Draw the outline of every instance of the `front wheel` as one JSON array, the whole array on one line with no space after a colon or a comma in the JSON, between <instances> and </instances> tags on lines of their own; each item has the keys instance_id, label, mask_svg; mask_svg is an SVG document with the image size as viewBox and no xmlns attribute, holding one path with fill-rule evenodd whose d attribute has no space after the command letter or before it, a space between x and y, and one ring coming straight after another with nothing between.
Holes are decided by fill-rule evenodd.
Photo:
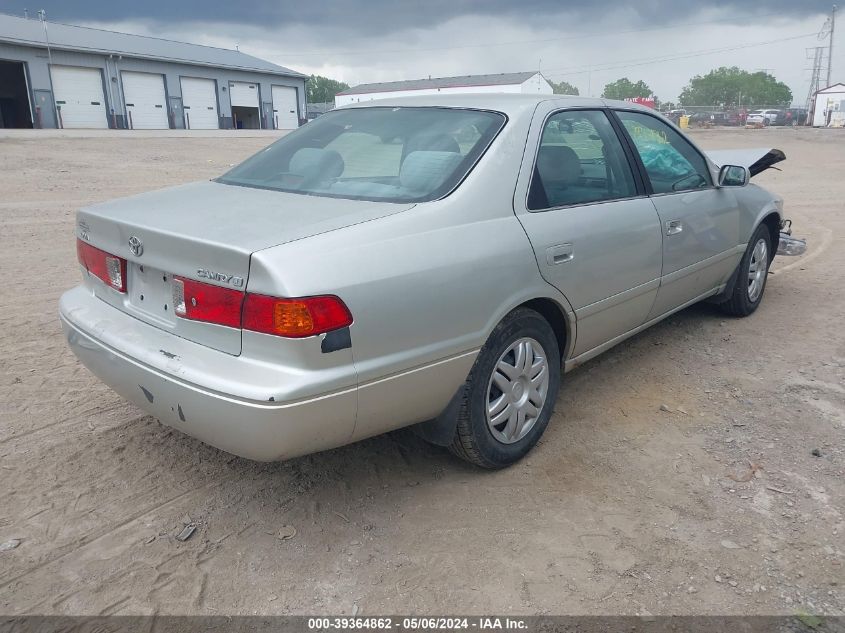
<instances>
[{"instance_id":1,"label":"front wheel","mask_svg":"<svg viewBox=\"0 0 845 633\"><path fill-rule=\"evenodd\" d=\"M767 226L761 224L756 230L739 265L736 283L731 298L721 304L722 309L729 314L743 317L752 314L757 308L761 302L765 289L771 257L771 237Z\"/></svg>"},{"instance_id":2,"label":"front wheel","mask_svg":"<svg viewBox=\"0 0 845 633\"><path fill-rule=\"evenodd\" d=\"M480 352L466 383L454 438L450 450L459 457L479 466L492 469L507 467L521 459L537 442L546 428L552 413L560 384L561 359L556 337L550 325L538 312L525 308L517 308L499 323Z\"/></svg>"}]
</instances>

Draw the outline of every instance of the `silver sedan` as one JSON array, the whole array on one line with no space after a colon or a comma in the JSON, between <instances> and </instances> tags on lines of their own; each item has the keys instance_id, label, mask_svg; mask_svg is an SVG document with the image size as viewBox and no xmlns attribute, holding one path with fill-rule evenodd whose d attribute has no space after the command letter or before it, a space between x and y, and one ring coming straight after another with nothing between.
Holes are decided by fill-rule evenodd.
<instances>
[{"instance_id":1,"label":"silver sedan","mask_svg":"<svg viewBox=\"0 0 845 633\"><path fill-rule=\"evenodd\" d=\"M782 200L748 180L785 156L770 149L705 154L668 121L648 109L627 103L549 95L462 95L389 100L334 110L278 141L218 178L96 205L78 212L76 238L83 283L62 296L59 309L67 340L81 361L116 392L171 426L229 452L257 460L277 460L331 448L412 424L427 439L482 467L499 468L517 461L533 447L548 425L563 373L686 306L707 299L735 316L752 315L764 297L768 268L776 252L799 254L805 245L783 233Z\"/></svg>"}]
</instances>

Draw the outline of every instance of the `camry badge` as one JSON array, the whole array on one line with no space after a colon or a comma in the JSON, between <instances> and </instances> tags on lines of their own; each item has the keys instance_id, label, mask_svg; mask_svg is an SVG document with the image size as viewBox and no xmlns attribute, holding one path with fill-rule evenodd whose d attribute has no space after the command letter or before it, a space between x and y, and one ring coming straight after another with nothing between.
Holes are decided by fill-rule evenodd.
<instances>
[{"instance_id":1,"label":"camry badge","mask_svg":"<svg viewBox=\"0 0 845 633\"><path fill-rule=\"evenodd\" d=\"M140 257L143 253L144 249L143 242L136 236L131 236L128 242L130 249L133 255Z\"/></svg>"},{"instance_id":2,"label":"camry badge","mask_svg":"<svg viewBox=\"0 0 845 633\"><path fill-rule=\"evenodd\" d=\"M242 277L229 274L212 271L208 269L197 269L197 275L198 277L207 279L232 285L236 287L242 287L244 284L244 278Z\"/></svg>"}]
</instances>

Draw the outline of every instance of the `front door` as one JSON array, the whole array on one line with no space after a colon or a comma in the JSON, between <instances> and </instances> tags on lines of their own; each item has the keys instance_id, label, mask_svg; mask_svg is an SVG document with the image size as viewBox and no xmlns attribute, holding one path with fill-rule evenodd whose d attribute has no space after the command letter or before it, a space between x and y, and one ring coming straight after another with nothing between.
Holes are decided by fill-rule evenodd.
<instances>
[{"instance_id":1,"label":"front door","mask_svg":"<svg viewBox=\"0 0 845 633\"><path fill-rule=\"evenodd\" d=\"M538 113L529 140L532 165L524 166L515 201L517 214L532 244L542 276L566 296L576 314L577 332L573 355L578 355L611 341L642 324L651 310L658 289L661 267L661 230L658 216L651 202L638 187L629 159L605 110L563 110L547 116Z\"/></svg>"},{"instance_id":2,"label":"front door","mask_svg":"<svg viewBox=\"0 0 845 633\"><path fill-rule=\"evenodd\" d=\"M673 128L656 117L643 112L617 111L617 115L636 149L648 178L652 201L660 217L663 234L663 267L660 290L649 318L656 318L680 306L702 297L726 282L738 264L743 249L739 242L739 206L730 188L716 188L706 159L695 147Z\"/></svg>"}]
</instances>

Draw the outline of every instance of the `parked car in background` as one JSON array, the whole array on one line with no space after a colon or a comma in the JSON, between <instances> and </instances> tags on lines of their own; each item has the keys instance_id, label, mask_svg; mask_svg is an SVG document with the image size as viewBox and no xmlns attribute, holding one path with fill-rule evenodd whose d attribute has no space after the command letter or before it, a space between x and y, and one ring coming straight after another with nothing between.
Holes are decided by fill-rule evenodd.
<instances>
[{"instance_id":1,"label":"parked car in background","mask_svg":"<svg viewBox=\"0 0 845 633\"><path fill-rule=\"evenodd\" d=\"M781 110L775 109L757 109L749 112L746 118L746 124L761 124L765 126L773 124L777 121L778 116L783 116Z\"/></svg>"},{"instance_id":2,"label":"parked car in background","mask_svg":"<svg viewBox=\"0 0 845 633\"><path fill-rule=\"evenodd\" d=\"M790 109L780 110L778 116L773 124L785 126L804 125L806 124L807 116L807 110L804 108L788 108Z\"/></svg>"},{"instance_id":3,"label":"parked car in background","mask_svg":"<svg viewBox=\"0 0 845 633\"><path fill-rule=\"evenodd\" d=\"M677 125L681 117L687 115L687 111L684 109L675 109L668 111L665 116L670 120Z\"/></svg>"},{"instance_id":4,"label":"parked car in background","mask_svg":"<svg viewBox=\"0 0 845 633\"><path fill-rule=\"evenodd\" d=\"M785 157L779 150L734 150L705 154L675 127L649 108L623 102L552 95L464 95L395 98L331 110L271 145L218 178L82 208L76 216L76 243L83 283L61 296L60 315L67 342L81 361L115 391L166 424L231 453L266 462L324 450L412 424L428 440L481 467L500 468L518 461L536 444L551 419L562 374L688 305L707 299L734 316L751 316L763 299L769 267L784 238L782 199L748 180Z\"/></svg>"},{"instance_id":5,"label":"parked car in background","mask_svg":"<svg viewBox=\"0 0 845 633\"><path fill-rule=\"evenodd\" d=\"M715 111L713 112L701 112L693 114L690 120L690 124L698 127L717 126L735 126L741 124L741 120L737 112L729 112Z\"/></svg>"},{"instance_id":6,"label":"parked car in background","mask_svg":"<svg viewBox=\"0 0 845 633\"><path fill-rule=\"evenodd\" d=\"M715 112L696 112L690 116L689 123L690 125L698 127L704 127L720 125L719 120L721 116L721 113Z\"/></svg>"}]
</instances>

